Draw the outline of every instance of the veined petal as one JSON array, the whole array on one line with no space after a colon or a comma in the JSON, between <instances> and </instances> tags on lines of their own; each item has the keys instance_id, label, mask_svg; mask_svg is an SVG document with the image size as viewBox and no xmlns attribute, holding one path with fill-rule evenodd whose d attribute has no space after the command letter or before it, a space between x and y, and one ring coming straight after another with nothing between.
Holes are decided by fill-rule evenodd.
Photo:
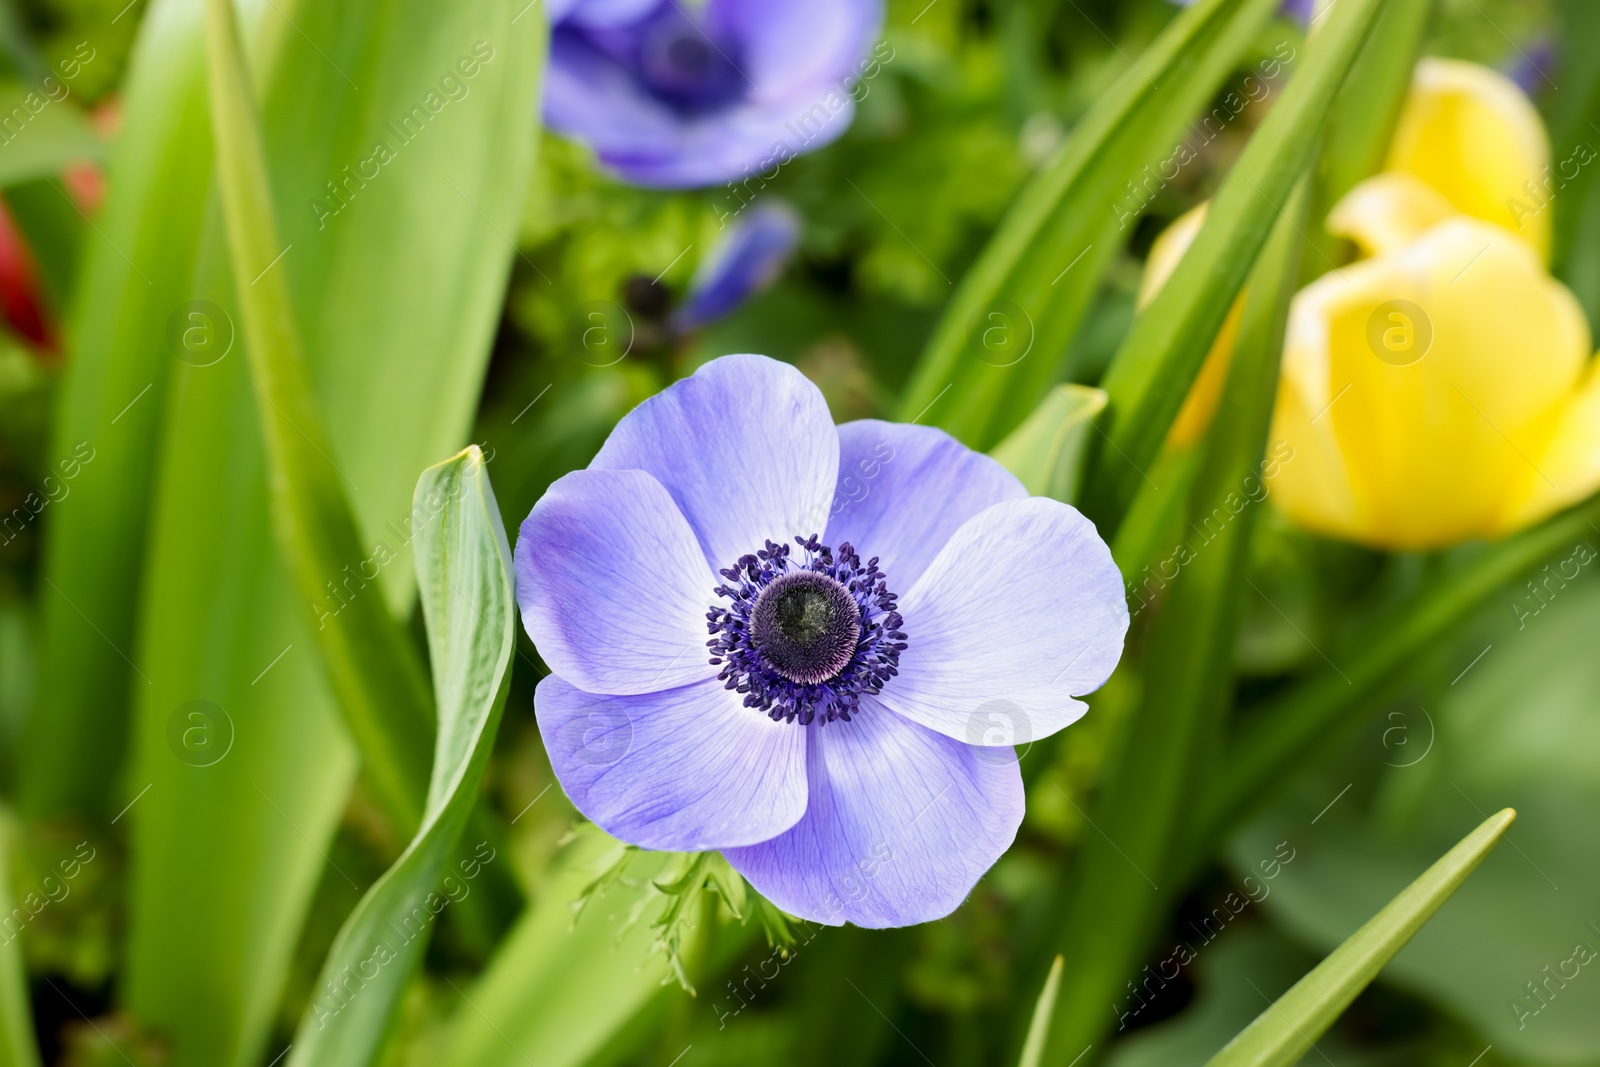
<instances>
[{"instance_id":1,"label":"veined petal","mask_svg":"<svg viewBox=\"0 0 1600 1067\"><path fill-rule=\"evenodd\" d=\"M881 928L937 920L954 910L1013 840L1024 811L1024 793L1015 755L1009 749L986 749L958 743L866 702L852 721L806 727L809 800L804 816L788 831L765 843L723 851L727 859L757 890L782 909L811 922Z\"/></svg>"},{"instance_id":2,"label":"veined petal","mask_svg":"<svg viewBox=\"0 0 1600 1067\"><path fill-rule=\"evenodd\" d=\"M680 851L717 849L766 841L792 827L807 809L804 731L742 706L740 696L712 680L666 691L629 696L589 695L552 674L540 682L535 693L536 718L551 764L566 793L580 811L612 836L644 848Z\"/></svg>"},{"instance_id":3,"label":"veined petal","mask_svg":"<svg viewBox=\"0 0 1600 1067\"><path fill-rule=\"evenodd\" d=\"M1358 244L1365 255L1377 255L1396 250L1413 242L1428 230L1458 213L1456 208L1438 191L1413 175L1396 171L1378 174L1356 185L1334 207L1327 218L1326 229L1332 234L1349 238Z\"/></svg>"},{"instance_id":4,"label":"veined petal","mask_svg":"<svg viewBox=\"0 0 1600 1067\"><path fill-rule=\"evenodd\" d=\"M837 427L840 443L839 477L827 526L827 541L835 546L848 541L864 558L878 557L892 589L903 592L913 586L961 524L993 504L1028 496L1020 481L996 461L970 449L937 428L862 419Z\"/></svg>"},{"instance_id":5,"label":"veined petal","mask_svg":"<svg viewBox=\"0 0 1600 1067\"><path fill-rule=\"evenodd\" d=\"M1487 221L1517 234L1545 260L1549 259L1551 213L1540 202L1547 194L1539 191L1550 157L1548 139L1536 109L1512 80L1489 68L1459 60L1424 58L1418 65L1392 141L1386 169L1411 173L1445 196L1460 212Z\"/></svg>"},{"instance_id":6,"label":"veined petal","mask_svg":"<svg viewBox=\"0 0 1600 1067\"><path fill-rule=\"evenodd\" d=\"M690 525L713 571L730 566L741 556L759 550L768 539L781 542L824 530L838 468L839 440L821 392L793 367L755 354L720 357L644 403L622 419L591 464L591 470L639 470L648 472L664 485Z\"/></svg>"},{"instance_id":7,"label":"veined petal","mask_svg":"<svg viewBox=\"0 0 1600 1067\"><path fill-rule=\"evenodd\" d=\"M517 594L526 631L553 672L589 692L617 694L649 693L715 677L706 648L705 615L719 581L707 566L687 523L660 482L640 470L589 470L570 473L552 484L522 524L516 548Z\"/></svg>"},{"instance_id":8,"label":"veined petal","mask_svg":"<svg viewBox=\"0 0 1600 1067\"><path fill-rule=\"evenodd\" d=\"M882 704L910 720L961 742L995 746L1022 744L1055 732L1080 718L1087 706L1075 698L1102 686L1120 658L1129 618L1122 578L1093 525L1072 507L1044 497L997 503L962 525L900 603L909 645L900 657L899 676L890 680L877 698Z\"/></svg>"}]
</instances>

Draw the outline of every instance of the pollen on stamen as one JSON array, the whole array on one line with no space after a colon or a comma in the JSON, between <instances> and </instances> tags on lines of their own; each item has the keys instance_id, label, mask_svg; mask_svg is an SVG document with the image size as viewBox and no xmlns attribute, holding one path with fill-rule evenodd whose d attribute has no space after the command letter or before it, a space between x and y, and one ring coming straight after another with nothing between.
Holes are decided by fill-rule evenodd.
<instances>
[{"instance_id":1,"label":"pollen on stamen","mask_svg":"<svg viewBox=\"0 0 1600 1067\"><path fill-rule=\"evenodd\" d=\"M715 591L731 603L708 610L710 662L722 668L718 676L728 689L743 693L745 706L761 710L773 719L805 724L851 719L864 695L877 694L898 671L899 655L908 645L895 598L875 557L864 562L849 543L841 543L836 552L814 536L794 539L805 559L793 559L789 545L770 542L719 573L728 581Z\"/></svg>"}]
</instances>

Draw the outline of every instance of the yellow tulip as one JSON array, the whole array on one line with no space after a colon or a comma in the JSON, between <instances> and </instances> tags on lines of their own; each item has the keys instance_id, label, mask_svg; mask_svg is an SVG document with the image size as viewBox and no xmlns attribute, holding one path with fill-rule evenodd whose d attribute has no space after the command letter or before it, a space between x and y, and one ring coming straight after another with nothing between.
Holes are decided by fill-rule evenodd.
<instances>
[{"instance_id":1,"label":"yellow tulip","mask_svg":"<svg viewBox=\"0 0 1600 1067\"><path fill-rule=\"evenodd\" d=\"M1395 130L1385 170L1414 176L1439 193L1459 213L1496 224L1516 233L1547 260L1550 246L1550 213L1543 208L1557 191L1559 179L1551 175L1549 142L1535 108L1516 84L1495 70L1463 61L1426 58L1419 63Z\"/></svg>"},{"instance_id":2,"label":"yellow tulip","mask_svg":"<svg viewBox=\"0 0 1600 1067\"><path fill-rule=\"evenodd\" d=\"M1421 549L1510 532L1590 494L1600 485L1600 384L1591 365L1589 327L1572 293L1546 274L1539 252L1504 226L1453 213L1441 192L1404 173L1383 174L1359 185L1330 213L1329 228L1354 240L1372 256L1324 276L1295 296L1291 309L1272 437L1294 448L1270 484L1278 504L1293 520L1314 530L1384 548Z\"/></svg>"}]
</instances>

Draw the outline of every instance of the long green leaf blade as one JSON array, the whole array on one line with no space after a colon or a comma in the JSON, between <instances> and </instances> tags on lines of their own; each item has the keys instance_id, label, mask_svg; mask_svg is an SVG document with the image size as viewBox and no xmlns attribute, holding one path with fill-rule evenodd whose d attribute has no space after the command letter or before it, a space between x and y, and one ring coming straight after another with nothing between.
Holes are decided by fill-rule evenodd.
<instances>
[{"instance_id":1,"label":"long green leaf blade","mask_svg":"<svg viewBox=\"0 0 1600 1067\"><path fill-rule=\"evenodd\" d=\"M1123 187L1171 155L1185 124L1202 108L1277 5L1259 0L1210 0L1181 13L1085 116L1058 157L1025 188L946 308L903 396L900 418L937 424L975 448L989 448L1025 418L1056 379L1064 353L1143 204Z\"/></svg>"},{"instance_id":2,"label":"long green leaf blade","mask_svg":"<svg viewBox=\"0 0 1600 1067\"><path fill-rule=\"evenodd\" d=\"M349 487L364 553L349 561L318 603L329 614L354 597L381 598L402 617L413 603L411 498L418 472L465 444L514 251L502 235L514 230L529 183L545 22L509 0L369 0L297 6L274 0L254 23L242 9L284 251L272 270L286 272L319 409L329 413L330 458ZM349 873L328 862L328 842L349 798L356 754L317 655L315 621L273 541L259 403L238 347L210 366L174 364L165 416L136 662L152 684L139 687L137 757L113 812L151 785L124 821L134 825L127 961L121 988L138 1023L171 1038L174 1067L257 1064L317 880L343 885ZM145 24L165 34L147 61L181 65L198 75L175 92L137 101L159 111L206 106L202 6L197 0L166 0ZM226 712L237 741L219 763L197 767L168 745L167 724L177 708L198 697ZM232 305L221 222L204 186L185 206L200 222L186 297ZM394 153L363 188L354 179L381 141ZM492 864L456 918L466 917L497 871L509 885L509 864ZM348 181L338 215L325 219L308 204L333 202L327 183ZM121 291L92 293L96 306L115 307ZM170 192L148 185L142 195L164 203ZM201 172L210 174L209 123ZM424 125L412 108L436 109ZM410 136L394 131L410 115Z\"/></svg>"},{"instance_id":3,"label":"long green leaf blade","mask_svg":"<svg viewBox=\"0 0 1600 1067\"><path fill-rule=\"evenodd\" d=\"M1589 537L1600 516L1600 499L1595 499L1491 547L1441 576L1405 604L1363 628L1357 648L1333 651L1341 667L1321 670L1263 706L1249 710L1239 737L1231 744L1223 761L1230 771L1214 780L1200 804L1201 841L1211 842L1252 811L1271 800L1304 762L1368 718L1382 689L1424 650L1464 623L1491 596L1562 549Z\"/></svg>"},{"instance_id":4,"label":"long green leaf blade","mask_svg":"<svg viewBox=\"0 0 1600 1067\"><path fill-rule=\"evenodd\" d=\"M339 576L350 561L366 557L316 404L285 272L268 269L285 250L278 231L261 136L230 0L206 0L212 114L220 192L246 350L267 452L273 522L283 557L308 605L316 605L326 582ZM433 727L423 668L382 598L355 596L337 612L319 617L316 635L325 669L362 755L363 768L381 805L401 833L409 833L421 822L423 787L428 771L426 743Z\"/></svg>"},{"instance_id":5,"label":"long green leaf blade","mask_svg":"<svg viewBox=\"0 0 1600 1067\"><path fill-rule=\"evenodd\" d=\"M1064 958L1058 954L1052 963L1034 1010L1019 1062L1019 1067L1040 1067L1059 990Z\"/></svg>"},{"instance_id":6,"label":"long green leaf blade","mask_svg":"<svg viewBox=\"0 0 1600 1067\"><path fill-rule=\"evenodd\" d=\"M439 882L471 812L491 751L506 693L515 624L510 552L480 451L475 446L424 473L415 493L415 510L430 517L418 531L416 560L421 598L428 631L439 716L433 771L422 827L402 856L367 893L338 934L294 1042L289 1067L339 1067L373 1063L380 1053L400 998L422 955L435 918L449 902L464 899L482 865L476 860L460 860L460 874L449 868L442 893Z\"/></svg>"},{"instance_id":7,"label":"long green leaf blade","mask_svg":"<svg viewBox=\"0 0 1600 1067\"><path fill-rule=\"evenodd\" d=\"M148 688L150 675L135 664L134 619L169 371L176 361L166 339L173 310L197 295L192 288L210 173L210 138L203 91L205 71L196 38L193 0L164 0L147 14L124 91L125 126L112 157L108 195L87 249L69 335L70 349L52 443L52 456L87 458L73 487L74 507L59 510L45 529L40 674L51 679L50 704L28 717L18 794L23 816L33 819L79 815L107 822L128 799L111 795L128 732L129 687Z\"/></svg>"},{"instance_id":8,"label":"long green leaf blade","mask_svg":"<svg viewBox=\"0 0 1600 1067\"><path fill-rule=\"evenodd\" d=\"M8 812L0 811L0 1067L40 1067L40 1058L33 1030L19 931L10 920L13 914L9 865L9 858L13 842Z\"/></svg>"},{"instance_id":9,"label":"long green leaf blade","mask_svg":"<svg viewBox=\"0 0 1600 1067\"><path fill-rule=\"evenodd\" d=\"M1154 461L1214 339L1299 178L1311 162L1327 116L1383 6L1385 0L1344 0L1333 9L1327 24L1308 48L1308 57L1246 147L1212 202L1203 228L1165 286L1135 322L1102 383L1110 397L1109 447L1103 450L1088 485L1087 511L1105 528L1115 528L1136 493L1145 469Z\"/></svg>"},{"instance_id":10,"label":"long green leaf blade","mask_svg":"<svg viewBox=\"0 0 1600 1067\"><path fill-rule=\"evenodd\" d=\"M1231 665L1245 563L1260 500L1234 508L1240 486L1257 478L1267 438L1288 309L1303 243L1300 226L1308 197L1302 183L1252 276L1226 385L1189 501L1190 526L1215 532L1185 541L1190 554L1159 604L1148 632L1144 692L1127 725L1090 819L1103 836L1088 838L1079 858L1060 933L1059 953L1075 961L1056 1009L1050 1045L1054 1059L1067 1060L1100 1039L1112 1020L1105 1010L1137 962L1174 889L1168 879L1171 856L1190 824L1192 792L1218 747L1232 684Z\"/></svg>"},{"instance_id":11,"label":"long green leaf blade","mask_svg":"<svg viewBox=\"0 0 1600 1067\"><path fill-rule=\"evenodd\" d=\"M1495 846L1517 814L1509 807L1489 818L1439 860L1207 1062L1207 1067L1287 1067L1300 1061L1332 1023L1463 882Z\"/></svg>"}]
</instances>

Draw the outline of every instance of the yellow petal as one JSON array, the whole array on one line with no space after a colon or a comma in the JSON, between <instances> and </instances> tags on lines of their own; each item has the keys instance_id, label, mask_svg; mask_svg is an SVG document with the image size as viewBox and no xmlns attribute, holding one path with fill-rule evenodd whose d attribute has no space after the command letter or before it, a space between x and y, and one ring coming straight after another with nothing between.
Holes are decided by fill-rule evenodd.
<instances>
[{"instance_id":1,"label":"yellow petal","mask_svg":"<svg viewBox=\"0 0 1600 1067\"><path fill-rule=\"evenodd\" d=\"M1294 458L1282 464L1272 487L1286 513L1305 526L1383 547L1423 549L1502 531L1508 500L1536 474L1529 457L1544 454L1590 352L1588 326L1572 294L1546 275L1533 250L1501 228L1459 216L1428 230L1414 243L1328 274L1298 294L1292 307L1273 437L1293 448Z\"/></svg>"},{"instance_id":2,"label":"yellow petal","mask_svg":"<svg viewBox=\"0 0 1600 1067\"><path fill-rule=\"evenodd\" d=\"M1242 306L1242 297L1231 308L1193 385L1168 434L1167 446L1183 448L1196 443L1205 432L1215 412L1226 378L1237 336ZM1153 242L1147 258L1136 305L1141 309L1150 303L1165 284L1198 234L1205 220L1209 202L1203 202L1174 221Z\"/></svg>"},{"instance_id":3,"label":"yellow petal","mask_svg":"<svg viewBox=\"0 0 1600 1067\"><path fill-rule=\"evenodd\" d=\"M1545 207L1557 183L1549 174L1550 152L1548 138L1535 108L1514 82L1492 69L1457 60L1426 58L1419 63L1392 142L1387 169L1412 174L1437 190L1460 212L1514 231L1548 261L1551 214Z\"/></svg>"},{"instance_id":4,"label":"yellow petal","mask_svg":"<svg viewBox=\"0 0 1600 1067\"><path fill-rule=\"evenodd\" d=\"M1335 205L1326 222L1327 232L1353 240L1365 255L1379 255L1411 243L1428 230L1459 212L1441 193L1413 175L1390 170L1357 184Z\"/></svg>"},{"instance_id":5,"label":"yellow petal","mask_svg":"<svg viewBox=\"0 0 1600 1067\"><path fill-rule=\"evenodd\" d=\"M1530 457L1531 474L1525 477L1523 486L1508 501L1497 522L1495 533L1510 532L1532 524L1565 507L1584 499L1600 488L1600 361L1591 360L1590 368L1581 387L1567 398L1550 417L1553 427L1543 449Z\"/></svg>"}]
</instances>

